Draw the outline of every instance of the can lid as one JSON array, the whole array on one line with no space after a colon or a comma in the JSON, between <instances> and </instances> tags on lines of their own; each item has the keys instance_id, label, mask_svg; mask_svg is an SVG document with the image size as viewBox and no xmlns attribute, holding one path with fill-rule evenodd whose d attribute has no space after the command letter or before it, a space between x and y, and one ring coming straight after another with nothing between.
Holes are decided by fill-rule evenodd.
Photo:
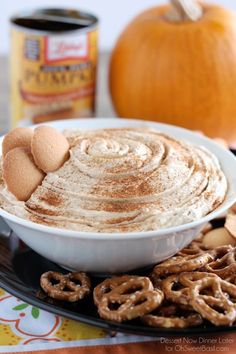
<instances>
[{"instance_id":1,"label":"can lid","mask_svg":"<svg viewBox=\"0 0 236 354\"><path fill-rule=\"evenodd\" d=\"M10 20L12 24L28 29L41 31L54 32L60 32L76 30L92 26L97 24L98 18L93 15L76 9L50 8L44 9L37 9L33 11L28 11L22 12L13 16Z\"/></svg>"}]
</instances>

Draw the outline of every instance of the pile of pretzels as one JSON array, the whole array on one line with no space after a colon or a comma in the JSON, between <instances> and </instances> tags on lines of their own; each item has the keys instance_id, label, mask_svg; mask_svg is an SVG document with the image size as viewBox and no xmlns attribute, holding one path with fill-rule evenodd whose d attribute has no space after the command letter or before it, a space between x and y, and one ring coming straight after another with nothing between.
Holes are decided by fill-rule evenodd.
<instances>
[{"instance_id":1,"label":"pile of pretzels","mask_svg":"<svg viewBox=\"0 0 236 354\"><path fill-rule=\"evenodd\" d=\"M105 320L121 323L125 321L137 320L149 326L163 328L186 328L200 325L207 321L216 326L232 326L236 321L236 247L234 243L211 247L203 240L210 232L214 232L208 224L197 240L193 241L189 246L181 250L178 254L155 266L149 276L127 275L115 276L104 280L92 289L91 281L85 273L71 273L64 275L53 271L42 274L40 284L47 295L60 300L69 301L78 301L93 292L93 301L97 308L99 316ZM232 230L232 218L230 225Z\"/></svg>"},{"instance_id":2,"label":"pile of pretzels","mask_svg":"<svg viewBox=\"0 0 236 354\"><path fill-rule=\"evenodd\" d=\"M228 246L220 246L213 250L207 250L197 242L193 242L189 247L184 249L177 255L155 266L149 277L130 276L126 275L105 280L94 289L93 295L100 317L117 322L121 322L138 318L147 325L155 327L174 328L183 328L200 325L206 320L217 326L226 325L232 325L236 320L236 247Z\"/></svg>"}]
</instances>

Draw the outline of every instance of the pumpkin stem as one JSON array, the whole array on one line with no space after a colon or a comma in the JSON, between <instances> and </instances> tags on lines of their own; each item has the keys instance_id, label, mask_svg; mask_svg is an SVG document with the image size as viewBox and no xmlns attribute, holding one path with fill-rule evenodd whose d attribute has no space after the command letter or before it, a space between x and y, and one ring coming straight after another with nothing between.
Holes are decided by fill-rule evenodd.
<instances>
[{"instance_id":1,"label":"pumpkin stem","mask_svg":"<svg viewBox=\"0 0 236 354\"><path fill-rule=\"evenodd\" d=\"M195 0L170 0L171 4L172 4L172 8L170 12L166 14L166 18L171 21L177 22L188 21L193 21L193 22L198 20L202 17L203 13L203 10L199 3Z\"/></svg>"}]
</instances>

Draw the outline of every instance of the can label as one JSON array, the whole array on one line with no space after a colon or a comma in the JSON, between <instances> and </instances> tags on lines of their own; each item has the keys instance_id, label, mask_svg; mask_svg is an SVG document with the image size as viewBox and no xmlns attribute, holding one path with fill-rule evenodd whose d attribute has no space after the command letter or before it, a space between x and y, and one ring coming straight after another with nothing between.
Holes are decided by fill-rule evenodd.
<instances>
[{"instance_id":1,"label":"can label","mask_svg":"<svg viewBox=\"0 0 236 354\"><path fill-rule=\"evenodd\" d=\"M97 29L93 30L73 33L42 35L13 27L12 30L11 75L12 101L12 126L25 125L32 123L39 123L50 120L67 118L84 117L94 116L96 76L97 56Z\"/></svg>"}]
</instances>

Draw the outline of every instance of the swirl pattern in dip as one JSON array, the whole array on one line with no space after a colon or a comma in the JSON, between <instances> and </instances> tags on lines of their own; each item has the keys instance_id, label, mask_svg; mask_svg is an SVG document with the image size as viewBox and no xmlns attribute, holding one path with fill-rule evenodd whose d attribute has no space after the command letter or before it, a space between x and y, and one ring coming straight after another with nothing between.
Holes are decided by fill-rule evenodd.
<instances>
[{"instance_id":1,"label":"swirl pattern in dip","mask_svg":"<svg viewBox=\"0 0 236 354\"><path fill-rule=\"evenodd\" d=\"M176 139L153 130L145 129L107 129L92 131L71 131L66 133L71 144L70 159L58 170L46 176L41 186L39 186L26 203L15 201L3 187L1 194L1 203L4 209L31 220L62 228L85 231L104 232L125 232L155 230L187 223L198 219L215 209L224 200L227 189L226 179L215 156L203 147L198 147Z\"/></svg>"}]
</instances>

